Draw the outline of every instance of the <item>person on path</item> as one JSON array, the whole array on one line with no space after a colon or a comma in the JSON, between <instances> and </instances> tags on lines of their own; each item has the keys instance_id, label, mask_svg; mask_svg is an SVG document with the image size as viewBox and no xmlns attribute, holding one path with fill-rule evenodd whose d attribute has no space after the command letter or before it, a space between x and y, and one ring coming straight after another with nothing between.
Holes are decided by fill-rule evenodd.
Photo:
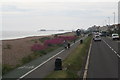
<instances>
[{"instance_id":1,"label":"person on path","mask_svg":"<svg viewBox=\"0 0 120 80\"><path fill-rule=\"evenodd\" d=\"M68 42L68 49L70 49L70 42Z\"/></svg>"},{"instance_id":2,"label":"person on path","mask_svg":"<svg viewBox=\"0 0 120 80\"><path fill-rule=\"evenodd\" d=\"M64 46L64 48L67 49L68 48L68 44L67 40L64 40L64 44L63 42Z\"/></svg>"}]
</instances>

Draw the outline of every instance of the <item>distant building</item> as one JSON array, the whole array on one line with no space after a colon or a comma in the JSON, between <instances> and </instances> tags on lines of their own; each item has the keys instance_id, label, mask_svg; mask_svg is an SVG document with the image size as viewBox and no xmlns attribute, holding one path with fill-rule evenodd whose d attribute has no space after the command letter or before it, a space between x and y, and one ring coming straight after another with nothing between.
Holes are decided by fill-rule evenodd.
<instances>
[{"instance_id":1,"label":"distant building","mask_svg":"<svg viewBox=\"0 0 120 80\"><path fill-rule=\"evenodd\" d=\"M108 28L109 30L114 31L119 29L119 24L113 24L112 26L111 24Z\"/></svg>"},{"instance_id":2,"label":"distant building","mask_svg":"<svg viewBox=\"0 0 120 80\"><path fill-rule=\"evenodd\" d=\"M97 26L95 25L93 26L89 28L88 27L88 31L96 32L100 32L99 31L100 26Z\"/></svg>"},{"instance_id":3,"label":"distant building","mask_svg":"<svg viewBox=\"0 0 120 80\"><path fill-rule=\"evenodd\" d=\"M120 24L120 0L118 3L118 24Z\"/></svg>"},{"instance_id":4,"label":"distant building","mask_svg":"<svg viewBox=\"0 0 120 80\"><path fill-rule=\"evenodd\" d=\"M108 26L102 26L104 27L99 27L99 31L101 32L104 31L108 31Z\"/></svg>"},{"instance_id":5,"label":"distant building","mask_svg":"<svg viewBox=\"0 0 120 80\"><path fill-rule=\"evenodd\" d=\"M120 24L118 24L118 31L120 35Z\"/></svg>"},{"instance_id":6,"label":"distant building","mask_svg":"<svg viewBox=\"0 0 120 80\"><path fill-rule=\"evenodd\" d=\"M120 35L120 0L118 3L118 32Z\"/></svg>"}]
</instances>

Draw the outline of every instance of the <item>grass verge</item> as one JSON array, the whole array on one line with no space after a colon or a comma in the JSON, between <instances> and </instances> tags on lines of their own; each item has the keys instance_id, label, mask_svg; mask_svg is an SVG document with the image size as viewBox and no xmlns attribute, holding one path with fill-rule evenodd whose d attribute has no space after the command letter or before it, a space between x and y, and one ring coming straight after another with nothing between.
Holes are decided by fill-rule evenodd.
<instances>
[{"instance_id":1,"label":"grass verge","mask_svg":"<svg viewBox=\"0 0 120 80\"><path fill-rule=\"evenodd\" d=\"M79 70L80 72L82 65L83 67L83 64L85 57L87 54L91 41L92 37L90 36L87 38L86 38L84 42L82 42L84 43L80 45L75 48L71 53L63 62L63 68L66 68L68 70L56 71L52 72L52 73L47 76L46 76L45 80L47 80L51 78L56 78L56 80L60 79L61 78L79 78L78 74L77 76L78 72Z\"/></svg>"}]
</instances>

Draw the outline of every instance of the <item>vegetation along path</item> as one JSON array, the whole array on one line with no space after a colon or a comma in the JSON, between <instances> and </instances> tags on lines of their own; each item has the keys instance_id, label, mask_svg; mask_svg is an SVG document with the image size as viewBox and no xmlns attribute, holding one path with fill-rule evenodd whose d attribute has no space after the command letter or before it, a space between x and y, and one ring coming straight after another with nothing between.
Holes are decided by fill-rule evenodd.
<instances>
[{"instance_id":1,"label":"vegetation along path","mask_svg":"<svg viewBox=\"0 0 120 80\"><path fill-rule=\"evenodd\" d=\"M77 46L75 49L70 52L72 54L68 54L70 55L63 61L63 67L66 69L59 71L55 71L50 74L47 76L46 75L46 79L51 78L70 78L74 79L75 78L79 78L80 76L79 77L79 72L82 68L85 58L87 54L87 52L89 48L90 43L92 38L91 37L87 37L83 43L83 44Z\"/></svg>"}]
</instances>

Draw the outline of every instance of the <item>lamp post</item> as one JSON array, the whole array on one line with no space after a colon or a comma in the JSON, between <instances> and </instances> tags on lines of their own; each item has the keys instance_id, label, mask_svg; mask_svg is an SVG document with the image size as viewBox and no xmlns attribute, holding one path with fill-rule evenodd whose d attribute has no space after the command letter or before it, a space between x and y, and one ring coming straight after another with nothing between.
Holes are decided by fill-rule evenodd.
<instances>
[{"instance_id":1,"label":"lamp post","mask_svg":"<svg viewBox=\"0 0 120 80\"><path fill-rule=\"evenodd\" d=\"M115 24L115 12L113 12L114 18L114 26Z\"/></svg>"},{"instance_id":2,"label":"lamp post","mask_svg":"<svg viewBox=\"0 0 120 80\"><path fill-rule=\"evenodd\" d=\"M107 21L105 19L105 26L107 26Z\"/></svg>"},{"instance_id":3,"label":"lamp post","mask_svg":"<svg viewBox=\"0 0 120 80\"><path fill-rule=\"evenodd\" d=\"M113 12L114 18L114 26L116 30L117 27L115 25L115 12Z\"/></svg>"},{"instance_id":4,"label":"lamp post","mask_svg":"<svg viewBox=\"0 0 120 80\"><path fill-rule=\"evenodd\" d=\"M110 17L108 17L108 22L110 27Z\"/></svg>"}]
</instances>

